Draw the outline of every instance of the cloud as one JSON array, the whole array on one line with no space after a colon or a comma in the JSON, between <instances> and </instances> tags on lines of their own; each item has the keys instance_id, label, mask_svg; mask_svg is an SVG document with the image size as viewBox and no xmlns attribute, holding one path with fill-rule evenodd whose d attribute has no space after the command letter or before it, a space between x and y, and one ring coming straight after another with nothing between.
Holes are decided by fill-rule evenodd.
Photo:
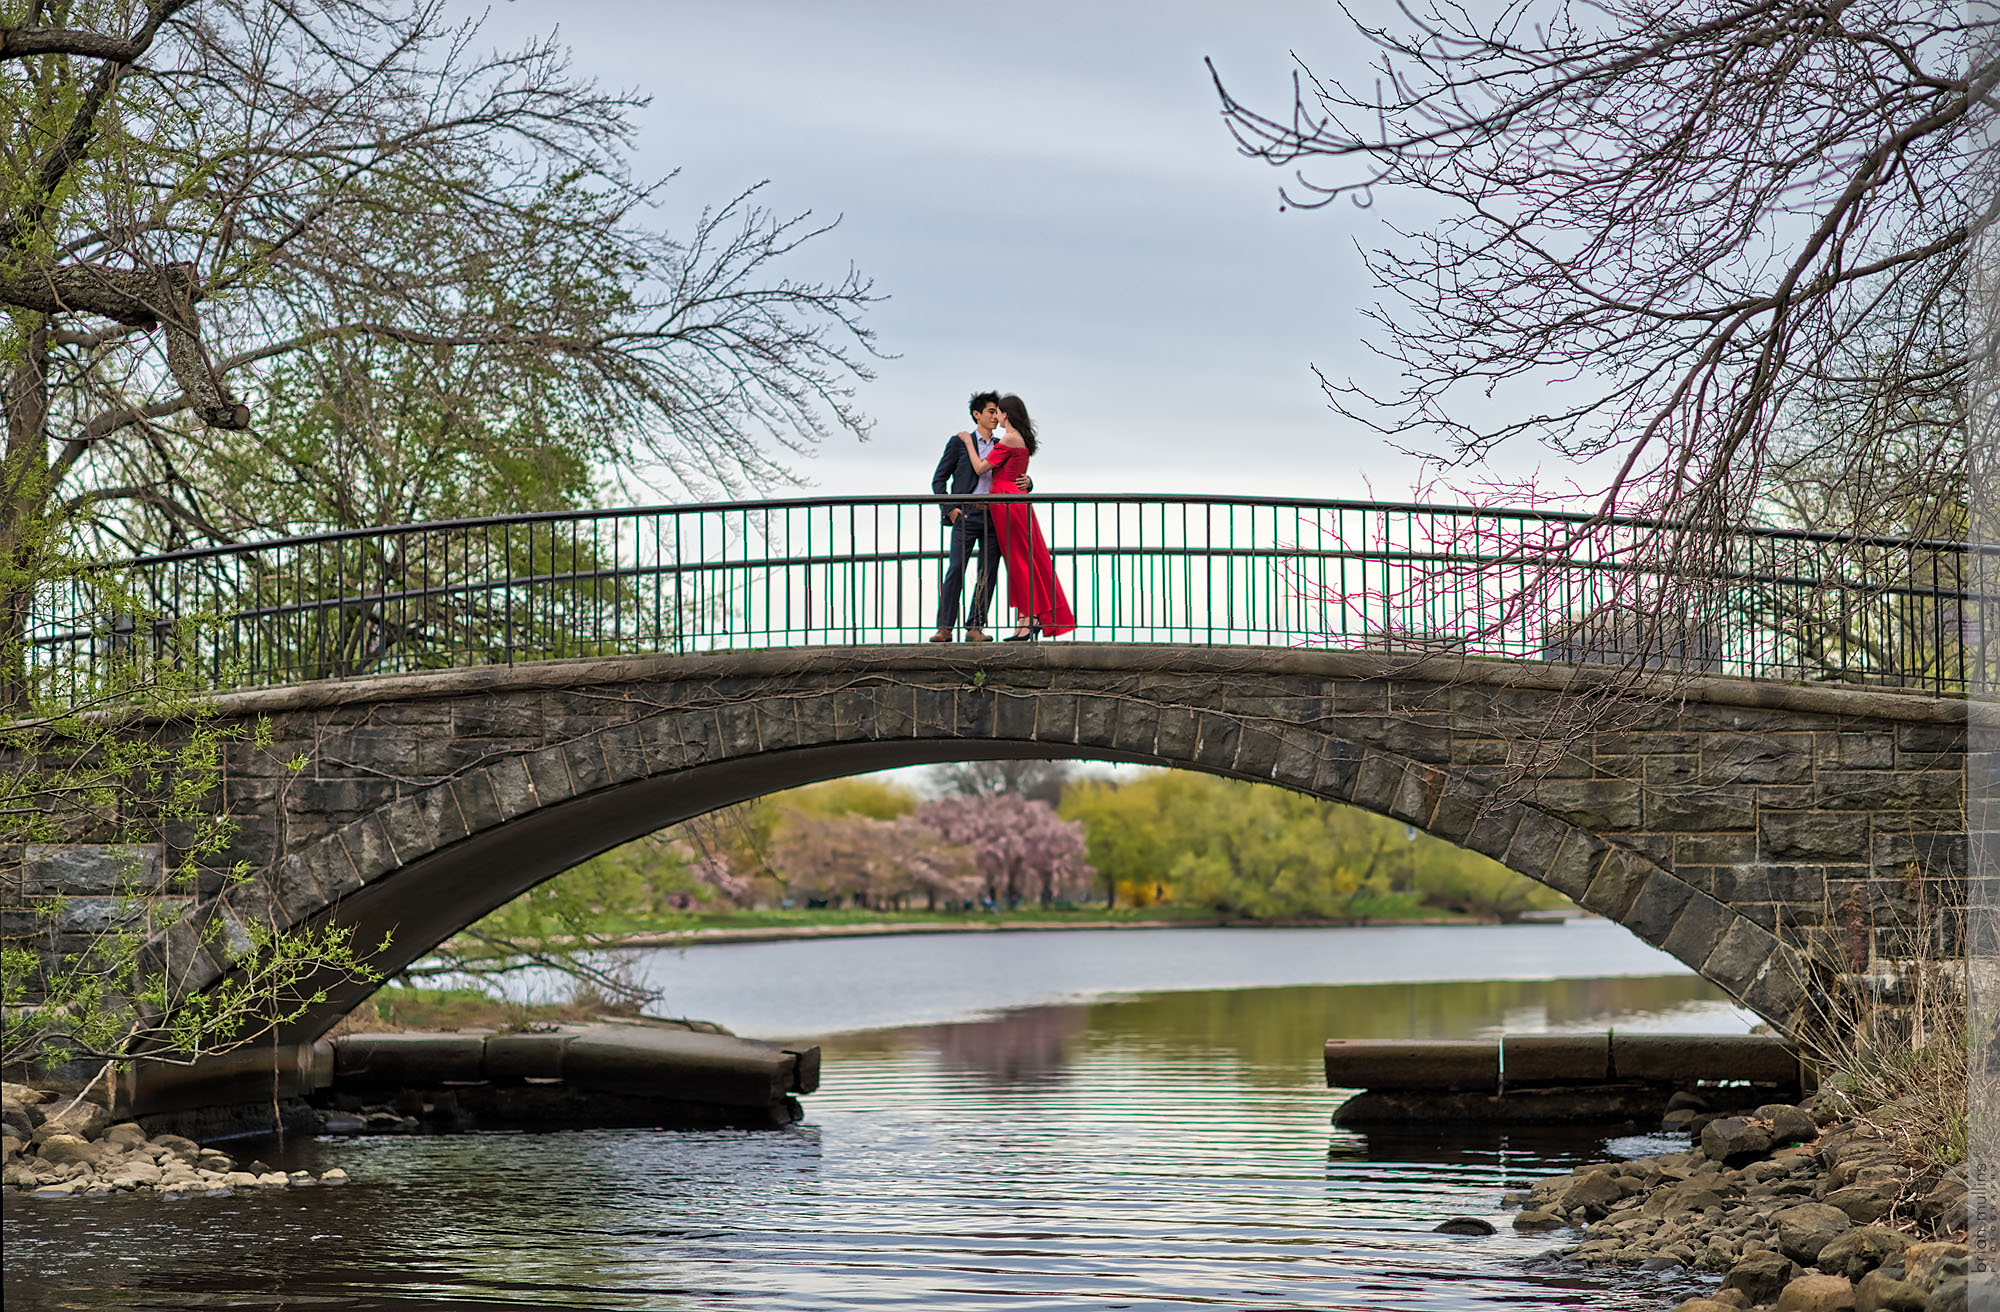
<instances>
[{"instance_id":1,"label":"cloud","mask_svg":"<svg viewBox=\"0 0 2000 1312\"><path fill-rule=\"evenodd\" d=\"M669 225L764 178L772 206L842 218L837 230L800 255L801 276L828 276L856 263L890 299L870 317L889 359L859 397L878 424L873 443L836 440L812 462L813 478L827 490L914 489L926 480L937 442L962 421L965 395L990 384L1023 392L1050 434L1046 473L1067 487L1241 491L1324 496L1407 493L1415 464L1328 410L1311 366L1338 375L1381 368L1364 350L1361 308L1374 299L1353 244L1380 242L1380 222L1396 208L1279 213L1279 173L1235 153L1201 58L1212 55L1235 91L1277 108L1289 102L1293 50L1322 71L1356 73L1363 50L1336 9L1316 1L1028 0L985 6L913 0L598 1L564 6L561 33L582 72L653 97L641 121L638 166L648 175L683 170L660 216ZM492 10L488 37L504 44L547 30L548 8L520 2Z\"/></svg>"}]
</instances>

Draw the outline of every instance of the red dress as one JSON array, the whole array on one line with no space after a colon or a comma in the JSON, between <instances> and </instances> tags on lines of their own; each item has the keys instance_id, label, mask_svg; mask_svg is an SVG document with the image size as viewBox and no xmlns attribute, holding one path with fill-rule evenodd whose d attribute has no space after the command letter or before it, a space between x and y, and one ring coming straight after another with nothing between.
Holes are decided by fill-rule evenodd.
<instances>
[{"instance_id":1,"label":"red dress","mask_svg":"<svg viewBox=\"0 0 2000 1312\"><path fill-rule=\"evenodd\" d=\"M991 514L1007 564L1008 602L1017 612L1037 618L1043 635L1059 636L1075 629L1075 616L1054 571L1051 555L1029 503L1004 503L991 506ZM997 444L987 457L993 472L993 494L1019 494L1016 477L1026 472L1030 454L1025 449Z\"/></svg>"}]
</instances>

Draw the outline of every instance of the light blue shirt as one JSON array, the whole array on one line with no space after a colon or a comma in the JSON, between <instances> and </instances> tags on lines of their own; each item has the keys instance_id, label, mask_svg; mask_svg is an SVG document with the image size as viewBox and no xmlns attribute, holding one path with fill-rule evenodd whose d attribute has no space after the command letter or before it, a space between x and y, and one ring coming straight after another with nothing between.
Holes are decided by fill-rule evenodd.
<instances>
[{"instance_id":1,"label":"light blue shirt","mask_svg":"<svg viewBox=\"0 0 2000 1312\"><path fill-rule=\"evenodd\" d=\"M982 437L975 435L974 445L981 460L989 459L992 451L998 443L997 428L994 436ZM993 471L990 469L980 474L974 489L976 493L987 494L992 491Z\"/></svg>"}]
</instances>

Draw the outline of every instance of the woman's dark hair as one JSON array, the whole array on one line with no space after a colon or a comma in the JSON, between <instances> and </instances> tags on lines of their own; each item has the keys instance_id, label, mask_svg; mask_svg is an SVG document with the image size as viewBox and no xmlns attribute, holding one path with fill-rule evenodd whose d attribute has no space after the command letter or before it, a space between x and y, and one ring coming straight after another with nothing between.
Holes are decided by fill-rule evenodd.
<instances>
[{"instance_id":1,"label":"woman's dark hair","mask_svg":"<svg viewBox=\"0 0 2000 1312\"><path fill-rule=\"evenodd\" d=\"M998 403L1007 421L1007 427L1020 434L1027 451L1032 455L1038 450L1037 435L1022 400L1017 394L1008 394L999 398Z\"/></svg>"},{"instance_id":2,"label":"woman's dark hair","mask_svg":"<svg viewBox=\"0 0 2000 1312\"><path fill-rule=\"evenodd\" d=\"M989 404L997 404L1000 400L999 394L994 391L982 391L972 395L969 404L969 413L975 417Z\"/></svg>"}]
</instances>

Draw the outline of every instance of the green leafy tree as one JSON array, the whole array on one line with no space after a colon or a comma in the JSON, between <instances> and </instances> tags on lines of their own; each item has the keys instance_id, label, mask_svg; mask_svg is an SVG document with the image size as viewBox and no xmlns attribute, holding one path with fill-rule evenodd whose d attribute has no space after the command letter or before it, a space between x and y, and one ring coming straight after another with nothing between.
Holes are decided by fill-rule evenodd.
<instances>
[{"instance_id":1,"label":"green leafy tree","mask_svg":"<svg viewBox=\"0 0 2000 1312\"><path fill-rule=\"evenodd\" d=\"M1090 862L1105 888L1135 904L1158 901L1203 907L1225 916L1259 919L1316 918L1350 919L1413 910L1424 904L1476 915L1510 918L1530 908L1564 906L1562 896L1475 853L1422 834L1399 822L1278 788L1183 771L1159 771L1125 784L1085 779L1066 790L1061 813L1084 826Z\"/></svg>"},{"instance_id":2,"label":"green leafy tree","mask_svg":"<svg viewBox=\"0 0 2000 1312\"><path fill-rule=\"evenodd\" d=\"M828 781L773 795L769 800L774 807L821 815L859 815L878 820L892 820L915 812L923 800L913 790L892 782L865 775Z\"/></svg>"},{"instance_id":3,"label":"green leafy tree","mask_svg":"<svg viewBox=\"0 0 2000 1312\"><path fill-rule=\"evenodd\" d=\"M61 519L129 550L235 541L276 531L349 526L375 519L577 503L611 464L687 488L752 486L784 476L777 453L867 426L850 401L872 345L859 317L874 297L859 274L819 283L785 274L794 252L826 227L770 214L747 192L669 236L652 217L662 189L630 179L623 160L638 102L575 79L551 42L475 59L477 24L452 26L433 5L385 8L352 0L303 5L196 0L74 0L37 6L0 41L0 93L14 128L0 165L0 367L9 427L0 480L0 556L20 556L44 522ZM24 706L23 670L0 671L0 704ZM24 632L30 599L13 596L0 619ZM361 649L399 636L378 622ZM405 561L374 561L393 586Z\"/></svg>"}]
</instances>

